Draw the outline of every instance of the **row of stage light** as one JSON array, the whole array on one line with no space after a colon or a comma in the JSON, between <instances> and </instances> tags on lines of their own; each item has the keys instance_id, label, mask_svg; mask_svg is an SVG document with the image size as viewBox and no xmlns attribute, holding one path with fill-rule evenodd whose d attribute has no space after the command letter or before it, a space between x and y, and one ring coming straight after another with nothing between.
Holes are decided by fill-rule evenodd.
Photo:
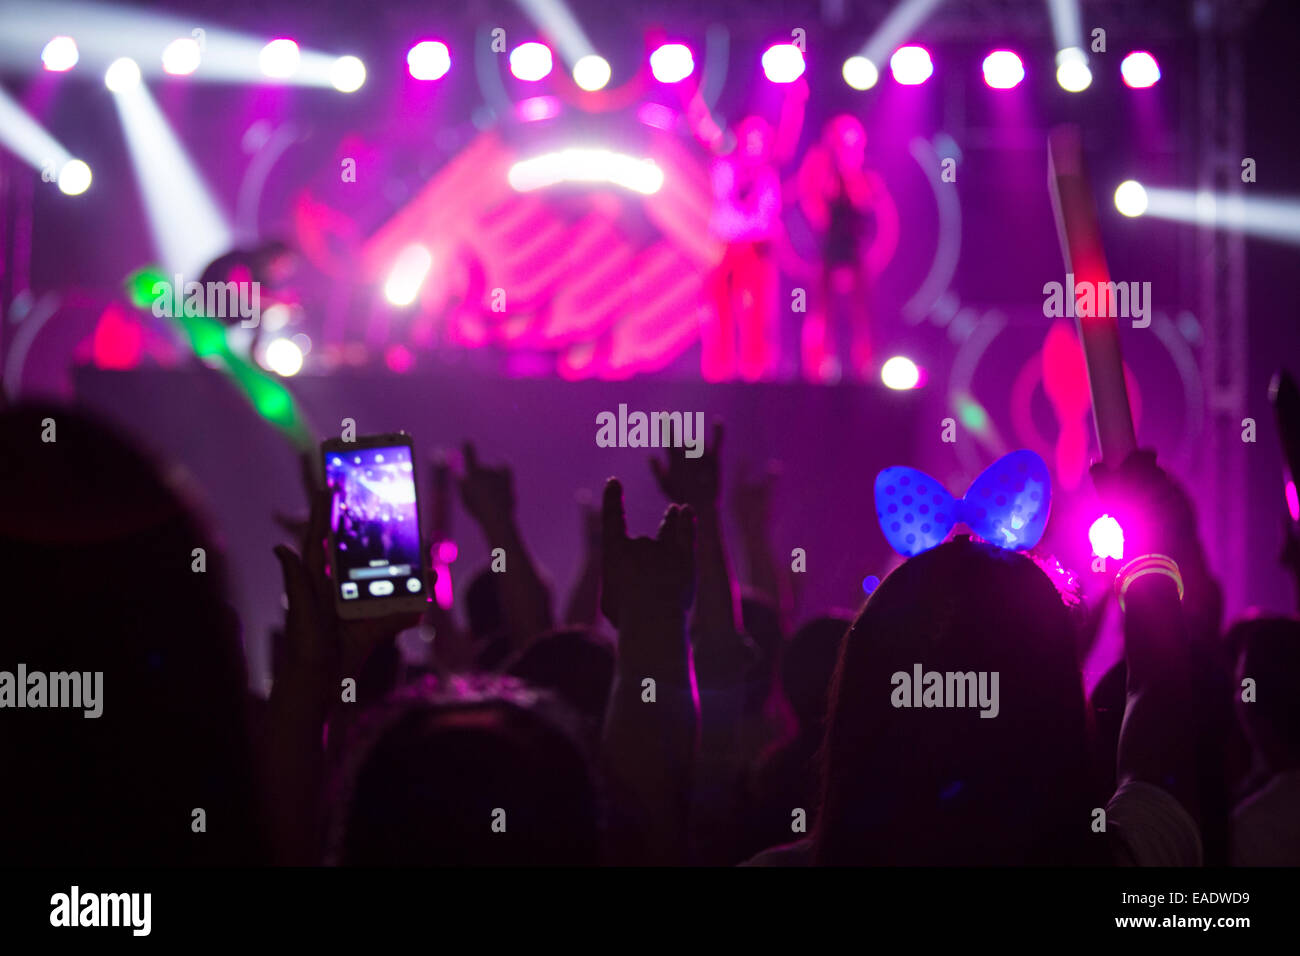
<instances>
[{"instance_id":1,"label":"row of stage light","mask_svg":"<svg viewBox=\"0 0 1300 956\"><path fill-rule=\"evenodd\" d=\"M410 47L406 58L409 74L419 81L437 81L450 72L453 60L448 45L440 40L423 40ZM660 45L648 57L651 73L660 83L671 84L683 81L695 72L695 56L687 44L675 42ZM539 82L553 73L555 57L549 45L532 40L518 45L508 54L511 73L521 81ZM297 43L287 37L268 41L258 56L258 68L266 79L294 80L303 60ZM934 74L934 61L928 49L917 45L902 45L888 59L893 80L902 85L921 85ZM763 54L760 62L767 80L781 84L795 82L806 70L803 52L795 44L773 44ZM1025 79L1024 60L1012 50L996 50L983 59L982 72L986 84L995 89L1013 89ZM182 36L170 42L160 54L163 72L179 77L198 72L203 58L199 40ZM1077 93L1091 85L1092 75L1086 56L1080 48L1069 48L1057 54L1057 79L1061 88ZM1154 86L1161 76L1157 60L1148 51L1133 51L1121 60L1120 71L1124 83L1134 89ZM593 92L606 87L612 74L609 62L597 54L591 53L579 57L572 66L573 81L581 88ZM349 55L334 58L326 70L329 84L343 93L360 89L366 78L366 67L359 58ZM53 37L42 53L43 66L49 71L66 72L77 66L79 50L73 37ZM857 90L868 90L879 82L879 64L861 54L846 59L841 72L847 84ZM120 59L110 66L125 75L138 75L138 64L133 72L129 58Z\"/></svg>"}]
</instances>

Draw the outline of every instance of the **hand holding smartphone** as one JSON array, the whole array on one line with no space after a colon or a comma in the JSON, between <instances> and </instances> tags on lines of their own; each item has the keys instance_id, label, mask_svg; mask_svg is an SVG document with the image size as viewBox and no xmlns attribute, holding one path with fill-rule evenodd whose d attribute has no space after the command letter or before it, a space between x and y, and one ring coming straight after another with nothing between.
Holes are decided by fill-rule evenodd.
<instances>
[{"instance_id":1,"label":"hand holding smartphone","mask_svg":"<svg viewBox=\"0 0 1300 956\"><path fill-rule=\"evenodd\" d=\"M321 443L324 484L331 494L328 530L335 607L341 619L361 619L425 610L428 601L413 445L409 435L400 433L362 437L352 442L332 438Z\"/></svg>"}]
</instances>

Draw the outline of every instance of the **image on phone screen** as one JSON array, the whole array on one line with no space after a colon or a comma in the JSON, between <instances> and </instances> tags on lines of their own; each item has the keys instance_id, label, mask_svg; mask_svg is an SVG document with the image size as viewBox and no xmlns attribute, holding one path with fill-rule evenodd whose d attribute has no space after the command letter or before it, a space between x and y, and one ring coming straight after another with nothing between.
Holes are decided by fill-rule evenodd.
<instances>
[{"instance_id":1,"label":"image on phone screen","mask_svg":"<svg viewBox=\"0 0 1300 956\"><path fill-rule=\"evenodd\" d=\"M334 545L335 584L343 601L367 602L391 597L420 595L424 586L421 571L420 538L415 485L410 446L399 445L391 447L370 447L347 451L330 451L325 454L326 483L333 495L330 522Z\"/></svg>"}]
</instances>

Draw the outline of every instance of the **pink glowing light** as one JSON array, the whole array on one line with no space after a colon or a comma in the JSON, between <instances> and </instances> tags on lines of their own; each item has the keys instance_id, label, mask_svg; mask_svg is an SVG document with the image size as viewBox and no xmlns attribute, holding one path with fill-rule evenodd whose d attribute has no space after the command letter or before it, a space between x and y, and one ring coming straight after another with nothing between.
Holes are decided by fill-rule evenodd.
<instances>
[{"instance_id":1,"label":"pink glowing light","mask_svg":"<svg viewBox=\"0 0 1300 956\"><path fill-rule=\"evenodd\" d=\"M933 62L928 51L920 46L905 46L898 49L890 58L890 68L895 81L903 85L920 85L930 78L934 70Z\"/></svg>"},{"instance_id":2,"label":"pink glowing light","mask_svg":"<svg viewBox=\"0 0 1300 956\"><path fill-rule=\"evenodd\" d=\"M995 89L1012 89L1021 83L1025 76L1024 66L1018 55L1011 51L1001 50L989 54L985 59L982 66L984 79L987 85Z\"/></svg>"},{"instance_id":3,"label":"pink glowing light","mask_svg":"<svg viewBox=\"0 0 1300 956\"><path fill-rule=\"evenodd\" d=\"M677 83L693 74L695 65L691 50L686 45L678 43L670 43L659 46L650 56L651 72L658 81L667 84Z\"/></svg>"},{"instance_id":4,"label":"pink glowing light","mask_svg":"<svg viewBox=\"0 0 1300 956\"><path fill-rule=\"evenodd\" d=\"M1122 560L1124 553L1124 538L1123 531L1117 520L1107 514L1103 515L1094 521L1088 532L1094 556Z\"/></svg>"},{"instance_id":5,"label":"pink glowing light","mask_svg":"<svg viewBox=\"0 0 1300 956\"><path fill-rule=\"evenodd\" d=\"M1148 51L1134 51L1124 58L1121 64L1121 73L1125 84L1131 88L1139 89L1152 87L1160 80L1161 74L1157 61Z\"/></svg>"},{"instance_id":6,"label":"pink glowing light","mask_svg":"<svg viewBox=\"0 0 1300 956\"><path fill-rule=\"evenodd\" d=\"M558 115L561 110L560 102L556 97L542 95L523 99L516 104L516 112L520 120L524 122L534 122L549 119Z\"/></svg>"},{"instance_id":7,"label":"pink glowing light","mask_svg":"<svg viewBox=\"0 0 1300 956\"><path fill-rule=\"evenodd\" d=\"M1285 493L1288 511L1292 520L1300 522L1300 498L1297 494L1297 486L1295 480L1288 480L1285 486Z\"/></svg>"},{"instance_id":8,"label":"pink glowing light","mask_svg":"<svg viewBox=\"0 0 1300 956\"><path fill-rule=\"evenodd\" d=\"M435 81L445 75L451 68L451 60L448 47L440 41L426 40L415 44L407 53L408 71L413 78L423 81Z\"/></svg>"},{"instance_id":9,"label":"pink glowing light","mask_svg":"<svg viewBox=\"0 0 1300 956\"><path fill-rule=\"evenodd\" d=\"M804 73L805 64L802 52L794 44L778 44L772 46L763 54L761 62L765 75L771 82L780 84L793 83Z\"/></svg>"},{"instance_id":10,"label":"pink glowing light","mask_svg":"<svg viewBox=\"0 0 1300 956\"><path fill-rule=\"evenodd\" d=\"M454 562L458 556L458 548L455 542L451 540L445 540L438 543L437 550L437 560L443 564L449 564Z\"/></svg>"},{"instance_id":11,"label":"pink glowing light","mask_svg":"<svg viewBox=\"0 0 1300 956\"><path fill-rule=\"evenodd\" d=\"M515 48L510 55L510 67L513 74L518 79L530 82L539 81L549 75L553 67L553 57L550 49L542 43L534 42L526 42Z\"/></svg>"}]
</instances>

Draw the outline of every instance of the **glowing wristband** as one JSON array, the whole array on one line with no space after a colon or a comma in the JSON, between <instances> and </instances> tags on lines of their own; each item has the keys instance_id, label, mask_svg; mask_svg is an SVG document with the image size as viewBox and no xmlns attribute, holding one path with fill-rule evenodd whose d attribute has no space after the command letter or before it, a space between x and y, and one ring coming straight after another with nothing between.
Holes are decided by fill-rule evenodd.
<instances>
[{"instance_id":1,"label":"glowing wristband","mask_svg":"<svg viewBox=\"0 0 1300 956\"><path fill-rule=\"evenodd\" d=\"M1133 583L1140 578L1152 574L1164 575L1174 581L1177 587L1180 602L1184 595L1184 586L1178 566L1172 558L1159 554L1147 554L1134 559L1123 567L1116 578L1115 586L1119 601L1121 612L1124 611L1126 593Z\"/></svg>"}]
</instances>

